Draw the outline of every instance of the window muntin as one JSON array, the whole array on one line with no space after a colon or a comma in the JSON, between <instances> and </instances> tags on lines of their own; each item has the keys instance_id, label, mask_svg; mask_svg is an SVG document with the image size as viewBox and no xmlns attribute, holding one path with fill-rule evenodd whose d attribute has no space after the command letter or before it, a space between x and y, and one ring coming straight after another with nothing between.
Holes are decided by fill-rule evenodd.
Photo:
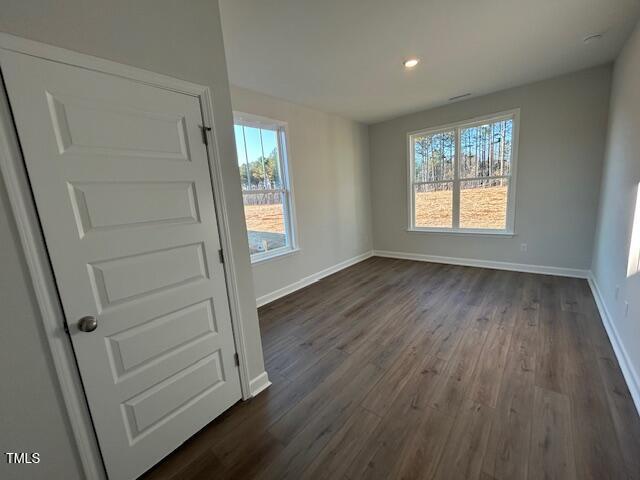
<instances>
[{"instance_id":1,"label":"window muntin","mask_svg":"<svg viewBox=\"0 0 640 480\"><path fill-rule=\"evenodd\" d=\"M410 230L481 233L513 233L513 176L515 162L514 133L516 128L517 111L484 119L410 134Z\"/></svg>"},{"instance_id":2,"label":"window muntin","mask_svg":"<svg viewBox=\"0 0 640 480\"><path fill-rule=\"evenodd\" d=\"M286 134L284 125L275 123L270 125L267 121L254 122L236 120L234 127L239 170L241 181L249 247L252 261L257 261L289 252L295 248L293 225L291 218L291 197L286 160Z\"/></svg>"}]
</instances>

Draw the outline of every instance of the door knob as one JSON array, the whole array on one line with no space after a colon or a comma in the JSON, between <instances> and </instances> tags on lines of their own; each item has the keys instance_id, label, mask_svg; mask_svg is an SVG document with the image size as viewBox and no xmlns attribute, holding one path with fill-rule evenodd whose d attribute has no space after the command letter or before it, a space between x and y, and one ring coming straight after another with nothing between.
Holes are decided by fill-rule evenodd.
<instances>
[{"instance_id":1,"label":"door knob","mask_svg":"<svg viewBox=\"0 0 640 480\"><path fill-rule=\"evenodd\" d=\"M97 319L92 316L85 316L78 321L78 329L83 332L90 332L94 331L97 327Z\"/></svg>"}]
</instances>

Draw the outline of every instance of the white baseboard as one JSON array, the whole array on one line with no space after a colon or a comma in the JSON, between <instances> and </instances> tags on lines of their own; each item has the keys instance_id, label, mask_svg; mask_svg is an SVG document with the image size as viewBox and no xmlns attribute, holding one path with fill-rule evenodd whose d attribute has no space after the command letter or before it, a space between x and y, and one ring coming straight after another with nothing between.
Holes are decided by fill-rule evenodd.
<instances>
[{"instance_id":1,"label":"white baseboard","mask_svg":"<svg viewBox=\"0 0 640 480\"><path fill-rule=\"evenodd\" d=\"M271 383L269 380L267 372L265 371L250 381L250 391L253 398L271 385Z\"/></svg>"},{"instance_id":2,"label":"white baseboard","mask_svg":"<svg viewBox=\"0 0 640 480\"><path fill-rule=\"evenodd\" d=\"M323 278L339 271L362 261L373 256L373 252L370 251L346 260L316 273L303 278L293 283L274 291L259 297L256 300L257 307L260 307L271 302L287 295L316 282Z\"/></svg>"},{"instance_id":3,"label":"white baseboard","mask_svg":"<svg viewBox=\"0 0 640 480\"><path fill-rule=\"evenodd\" d=\"M638 413L640 416L640 383L639 376L629 358L624 347L611 316L605 304L593 272L589 272L588 281L591 289L604 326L619 364Z\"/></svg>"},{"instance_id":4,"label":"white baseboard","mask_svg":"<svg viewBox=\"0 0 640 480\"><path fill-rule=\"evenodd\" d=\"M527 264L522 264L457 257L451 257L412 253L398 252L379 250L374 250L373 255L383 257L438 263L477 267L494 269L562 276L580 278L589 278L589 270Z\"/></svg>"}]
</instances>

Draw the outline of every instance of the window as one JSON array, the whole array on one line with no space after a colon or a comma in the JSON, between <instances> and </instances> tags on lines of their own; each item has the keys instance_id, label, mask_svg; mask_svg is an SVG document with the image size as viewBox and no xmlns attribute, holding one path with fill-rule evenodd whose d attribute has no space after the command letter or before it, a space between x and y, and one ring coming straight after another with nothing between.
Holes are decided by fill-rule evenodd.
<instances>
[{"instance_id":1,"label":"window","mask_svg":"<svg viewBox=\"0 0 640 480\"><path fill-rule=\"evenodd\" d=\"M512 234L514 218L514 192L518 110L480 119L409 134L410 155L409 182L409 229L415 231L426 231L468 233L493 233Z\"/></svg>"},{"instance_id":2,"label":"window","mask_svg":"<svg viewBox=\"0 0 640 480\"><path fill-rule=\"evenodd\" d=\"M292 197L289 179L286 151L286 124L243 114L236 114L234 129L244 204L249 246L252 262L258 261L295 250L295 235L292 219Z\"/></svg>"}]
</instances>

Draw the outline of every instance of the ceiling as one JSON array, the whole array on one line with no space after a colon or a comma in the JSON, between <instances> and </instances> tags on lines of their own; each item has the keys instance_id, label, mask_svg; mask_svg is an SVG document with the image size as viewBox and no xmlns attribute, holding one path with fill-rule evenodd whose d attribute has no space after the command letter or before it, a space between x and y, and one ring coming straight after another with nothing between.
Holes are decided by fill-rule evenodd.
<instances>
[{"instance_id":1,"label":"ceiling","mask_svg":"<svg viewBox=\"0 0 640 480\"><path fill-rule=\"evenodd\" d=\"M640 1L635 0L220 0L224 37L230 80L232 84L367 123L371 123L444 104L451 97L469 92L475 96L608 62L615 58L640 14ZM404 70L402 60L415 55L422 60L414 70ZM605 33L601 40L585 44L582 38L594 32Z\"/></svg>"}]
</instances>

